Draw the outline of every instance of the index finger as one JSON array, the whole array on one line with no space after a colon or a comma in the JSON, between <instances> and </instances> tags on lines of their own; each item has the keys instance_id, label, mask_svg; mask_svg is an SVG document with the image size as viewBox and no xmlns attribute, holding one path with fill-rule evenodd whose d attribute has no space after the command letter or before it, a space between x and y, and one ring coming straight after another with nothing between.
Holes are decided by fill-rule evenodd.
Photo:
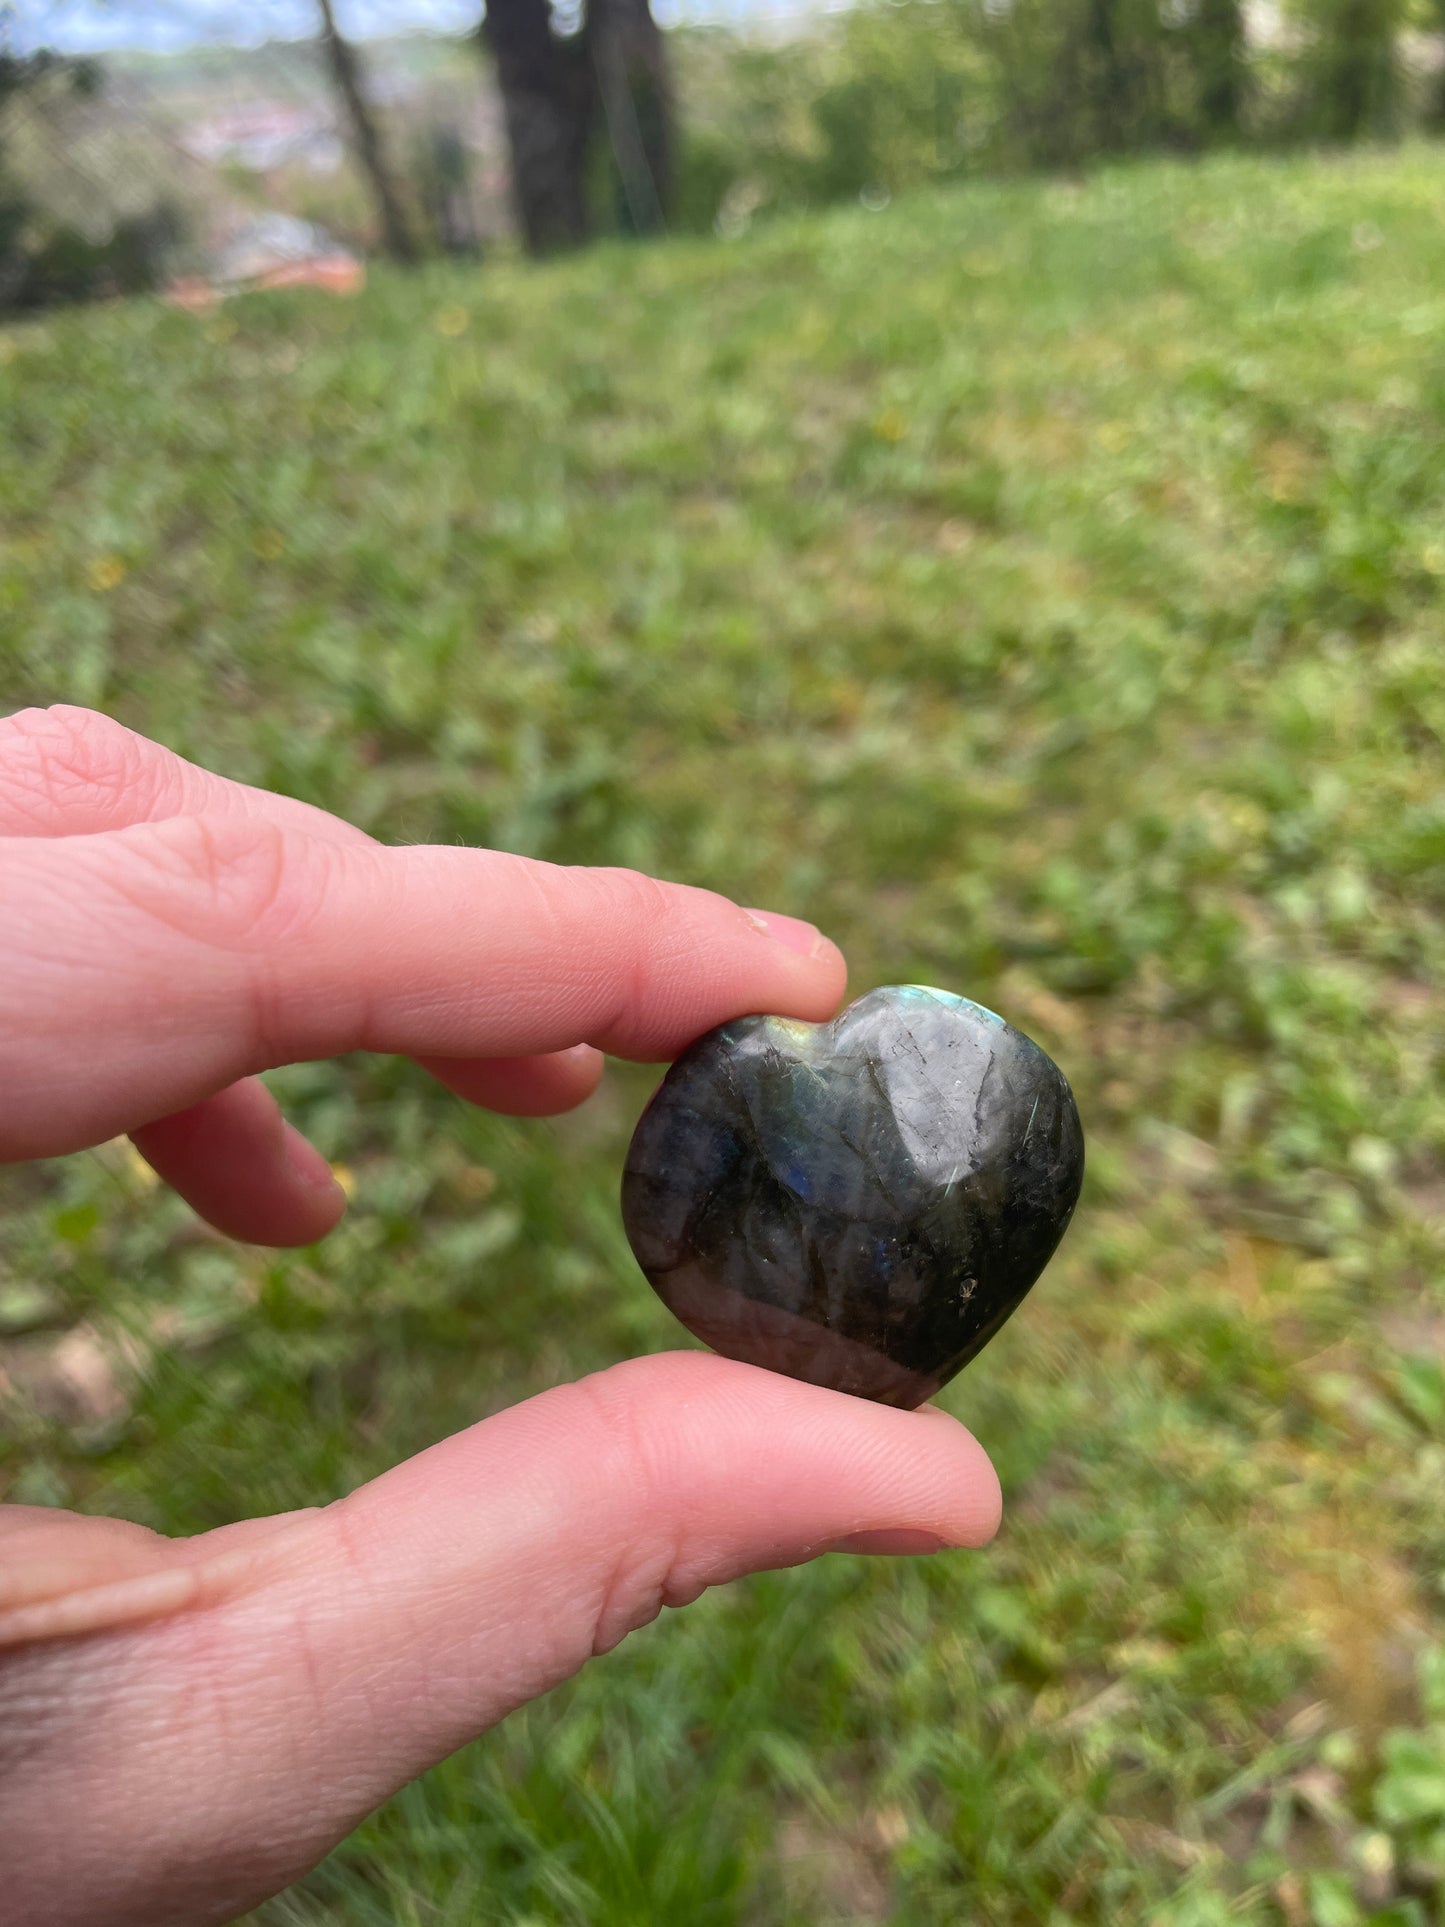
<instances>
[{"instance_id":1,"label":"index finger","mask_svg":"<svg viewBox=\"0 0 1445 1927\"><path fill-rule=\"evenodd\" d=\"M226 778L194 764L99 712L63 704L28 709L0 718L0 836L49 838L97 833L186 814L270 819L326 840L363 845L373 840L353 825L303 801Z\"/></svg>"},{"instance_id":2,"label":"index finger","mask_svg":"<svg viewBox=\"0 0 1445 1927\"><path fill-rule=\"evenodd\" d=\"M837 1008L847 974L838 950L809 926L750 913L715 893L619 870L565 868L484 850L327 843L262 819L177 818L92 837L0 842L0 1085L8 1098L0 1124L0 1157L57 1155L181 1110L251 1071L361 1049L432 1059L534 1057L585 1043L641 1061L668 1058L712 1025L755 1010L820 1020Z\"/></svg>"}]
</instances>

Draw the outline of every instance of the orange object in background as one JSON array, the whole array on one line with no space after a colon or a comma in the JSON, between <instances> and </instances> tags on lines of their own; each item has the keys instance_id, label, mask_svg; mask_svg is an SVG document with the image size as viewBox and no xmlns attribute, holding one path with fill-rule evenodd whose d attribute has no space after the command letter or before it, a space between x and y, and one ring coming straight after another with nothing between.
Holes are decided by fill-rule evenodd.
<instances>
[{"instance_id":1,"label":"orange object in background","mask_svg":"<svg viewBox=\"0 0 1445 1927\"><path fill-rule=\"evenodd\" d=\"M217 305L221 297L217 289L202 276L185 276L174 279L164 291L164 299L172 305L197 313L207 313Z\"/></svg>"},{"instance_id":2,"label":"orange object in background","mask_svg":"<svg viewBox=\"0 0 1445 1927\"><path fill-rule=\"evenodd\" d=\"M271 212L231 232L210 274L176 277L165 291L169 303L195 313L208 312L227 296L252 289L312 286L344 297L356 294L366 283L365 261L340 245L322 229L287 216Z\"/></svg>"},{"instance_id":3,"label":"orange object in background","mask_svg":"<svg viewBox=\"0 0 1445 1927\"><path fill-rule=\"evenodd\" d=\"M339 252L300 261L283 263L263 273L249 285L266 288L314 286L339 295L353 295L365 286L366 272L364 263L350 254Z\"/></svg>"}]
</instances>

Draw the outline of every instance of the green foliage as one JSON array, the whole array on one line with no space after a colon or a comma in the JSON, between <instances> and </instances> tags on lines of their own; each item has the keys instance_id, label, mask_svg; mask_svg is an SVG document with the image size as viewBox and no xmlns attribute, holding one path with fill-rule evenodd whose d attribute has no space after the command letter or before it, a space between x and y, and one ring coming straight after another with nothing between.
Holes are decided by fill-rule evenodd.
<instances>
[{"instance_id":1,"label":"green foliage","mask_svg":"<svg viewBox=\"0 0 1445 1927\"><path fill-rule=\"evenodd\" d=\"M1306 40L1301 59L1302 92L1296 109L1307 133L1329 140L1345 142L1366 137L1384 138L1397 132L1404 105L1400 36L1407 12L1401 0L1312 0L1300 17Z\"/></svg>"},{"instance_id":2,"label":"green foliage","mask_svg":"<svg viewBox=\"0 0 1445 1927\"><path fill-rule=\"evenodd\" d=\"M774 212L861 198L867 204L930 182L1039 169L1073 169L1107 156L1150 151L1197 153L1219 145L1271 146L1393 137L1410 125L1438 121L1445 91L1409 83L1400 35L1412 18L1402 0L1297 0L1283 12L1284 35L1252 44L1239 0L868 0L821 23L807 38L776 47L695 30L674 35L686 99L680 220L684 227L736 232L758 211Z\"/></svg>"},{"instance_id":3,"label":"green foliage","mask_svg":"<svg viewBox=\"0 0 1445 1927\"><path fill-rule=\"evenodd\" d=\"M91 98L102 89L102 72L94 61L65 58L47 50L20 57L0 46L0 314L151 290L158 285L166 260L182 235L178 209L162 201L143 214L118 217L97 232L88 232L40 207L29 188L8 176L6 168L7 106L22 98L36 100L41 115L58 100Z\"/></svg>"},{"instance_id":4,"label":"green foliage","mask_svg":"<svg viewBox=\"0 0 1445 1927\"><path fill-rule=\"evenodd\" d=\"M11 701L90 700L220 770L309 798L392 840L488 841L561 860L633 863L814 917L848 948L854 986L929 979L973 994L1040 1037L1074 1080L1091 1143L1087 1196L1061 1255L1017 1318L945 1396L1000 1463L1007 1523L988 1553L906 1563L834 1559L732 1588L666 1620L396 1799L262 1921L816 1927L817 1922L1431 1927L1441 1916L1438 1665L1445 1558L1444 686L1445 318L1441 156L1417 147L1387 159L1112 168L1079 185L980 186L774 227L736 246L613 247L553 269L377 273L359 301L250 296L205 322L142 301L25 324L0 337L0 683ZM115 1511L176 1532L329 1498L439 1435L553 1381L679 1339L625 1252L615 1205L621 1155L649 1079L624 1067L576 1118L534 1125L471 1114L404 1064L351 1061L277 1076L288 1110L355 1182L347 1224L312 1252L271 1254L206 1239L119 1147L6 1179L0 1245L0 1496ZM80 1323L123 1346L109 1415L55 1402L56 1339Z\"/></svg>"},{"instance_id":5,"label":"green foliage","mask_svg":"<svg viewBox=\"0 0 1445 1927\"><path fill-rule=\"evenodd\" d=\"M167 259L181 237L181 225L174 211L162 205L149 215L118 219L103 238L95 239L70 226L37 222L20 201L0 205L0 309L27 310L153 290L160 282Z\"/></svg>"},{"instance_id":6,"label":"green foliage","mask_svg":"<svg viewBox=\"0 0 1445 1927\"><path fill-rule=\"evenodd\" d=\"M1381 1824L1397 1835L1415 1881L1437 1886L1445 1885L1445 1645L1425 1651L1420 1662L1421 1701L1427 1723L1419 1727L1398 1729L1387 1734L1381 1745L1383 1768L1374 1794L1375 1812ZM1440 1435L1445 1438L1445 1418L1442 1414Z\"/></svg>"}]
</instances>

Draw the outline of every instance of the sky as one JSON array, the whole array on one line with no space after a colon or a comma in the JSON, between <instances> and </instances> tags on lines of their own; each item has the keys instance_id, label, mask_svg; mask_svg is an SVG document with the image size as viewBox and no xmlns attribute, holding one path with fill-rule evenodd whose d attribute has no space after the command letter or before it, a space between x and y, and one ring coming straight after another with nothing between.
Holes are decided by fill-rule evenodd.
<instances>
[{"instance_id":1,"label":"sky","mask_svg":"<svg viewBox=\"0 0 1445 1927\"><path fill-rule=\"evenodd\" d=\"M167 51L200 44L254 45L269 39L310 37L315 31L315 0L0 0L0 46L7 36L21 51L43 45L74 53L132 49ZM411 31L458 32L476 24L481 0L334 0L341 30L358 39ZM828 0L654 0L657 17L665 22L713 20L758 21L812 10L823 11Z\"/></svg>"}]
</instances>

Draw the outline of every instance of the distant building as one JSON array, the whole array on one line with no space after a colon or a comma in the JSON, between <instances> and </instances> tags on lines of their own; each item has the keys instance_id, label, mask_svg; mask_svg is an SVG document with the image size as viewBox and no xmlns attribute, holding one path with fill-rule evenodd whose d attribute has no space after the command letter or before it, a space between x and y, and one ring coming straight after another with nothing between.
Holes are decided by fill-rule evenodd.
<instances>
[{"instance_id":1,"label":"distant building","mask_svg":"<svg viewBox=\"0 0 1445 1927\"><path fill-rule=\"evenodd\" d=\"M332 173L344 162L344 146L327 112L322 107L296 103L262 100L217 112L190 123L179 131L180 144L192 157L210 166L230 161L258 174L298 163L317 173Z\"/></svg>"}]
</instances>

